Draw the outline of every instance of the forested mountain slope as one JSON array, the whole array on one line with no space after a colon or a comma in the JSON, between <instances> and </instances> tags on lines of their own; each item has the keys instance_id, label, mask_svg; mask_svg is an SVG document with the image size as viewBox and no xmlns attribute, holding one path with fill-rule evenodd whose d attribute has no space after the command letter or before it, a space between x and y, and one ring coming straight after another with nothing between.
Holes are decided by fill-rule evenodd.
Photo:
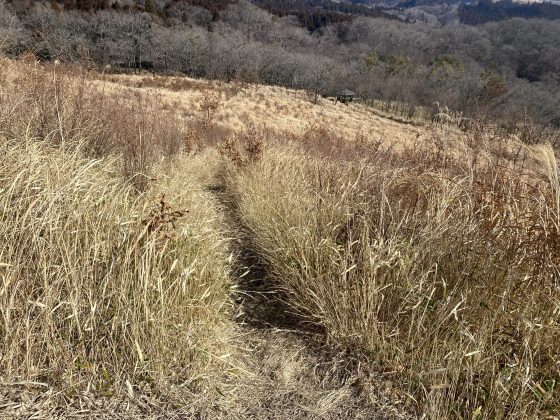
<instances>
[{"instance_id":1,"label":"forested mountain slope","mask_svg":"<svg viewBox=\"0 0 560 420\"><path fill-rule=\"evenodd\" d=\"M9 2L0 6L0 48L13 58L29 50L42 60L78 61L101 68L110 65L112 71L147 70L162 73L180 73L195 77L253 82L305 89L314 94L333 95L343 88L349 88L365 100L398 101L412 108L417 106L432 107L436 101L469 117L481 113L505 122L518 121L528 116L544 124L560 125L560 53L556 41L560 36L560 22L552 20L518 19L482 24L474 27L457 24L446 25L415 23L369 16L365 6L332 5L324 8L325 1L293 2L256 1L262 6L274 9L272 13L246 1L151 1L140 2L74 1Z\"/></svg>"}]
</instances>

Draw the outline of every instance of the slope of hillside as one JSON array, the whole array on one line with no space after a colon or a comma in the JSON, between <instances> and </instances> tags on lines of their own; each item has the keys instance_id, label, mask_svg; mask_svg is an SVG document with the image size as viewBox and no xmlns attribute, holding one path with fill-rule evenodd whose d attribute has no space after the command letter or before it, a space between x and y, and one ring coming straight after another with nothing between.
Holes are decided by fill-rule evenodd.
<instances>
[{"instance_id":1,"label":"slope of hillside","mask_svg":"<svg viewBox=\"0 0 560 420\"><path fill-rule=\"evenodd\" d=\"M191 124L201 131L211 129L203 111L183 119L185 110L198 104L201 85L211 94L222 95L232 86L213 87L204 81L183 80L198 87L172 92L134 91L72 67L38 65L34 60L14 62L0 58L2 70L0 81L0 195L1 217L0 238L5 245L0 252L0 417L191 418L399 418L406 417L403 398L388 385L363 375L356 359L334 345L327 345L318 333L279 323L263 315L262 306L274 308L272 317L280 319L290 310L283 304L272 304L259 284L266 279L244 244L245 234L222 176L230 165L212 144L201 144L194 155L185 137L176 138L176 129L186 133ZM252 116L259 123L267 114L258 112ZM173 105L178 95L184 102L180 107ZM232 133L243 126L228 127Z\"/></svg>"},{"instance_id":2,"label":"slope of hillside","mask_svg":"<svg viewBox=\"0 0 560 420\"><path fill-rule=\"evenodd\" d=\"M16 62L0 58L0 218L0 359L0 416L24 417L267 418L529 418L559 416L560 317L558 279L560 262L560 181L556 154L545 136L532 146L484 121L476 121L465 134L444 125L411 125L380 116L362 104L342 105L323 99L316 104L302 92L263 86L177 78L99 74L78 67L42 64L29 57Z\"/></svg>"},{"instance_id":3,"label":"slope of hillside","mask_svg":"<svg viewBox=\"0 0 560 420\"><path fill-rule=\"evenodd\" d=\"M117 92L142 93L157 96L162 108L176 113L187 125L206 120L222 133L247 130L253 127L269 128L278 134L297 135L316 128L326 129L336 135L349 140L364 136L371 140L383 141L384 146L398 147L410 143L427 131L427 122L412 121L408 124L405 120L359 103L342 104L336 102L334 98L320 98L316 104L311 96L303 90L292 90L280 87L250 84L214 82L184 77L138 76L130 75L104 77L105 89L113 89ZM449 133L457 132L450 128Z\"/></svg>"},{"instance_id":4,"label":"slope of hillside","mask_svg":"<svg viewBox=\"0 0 560 420\"><path fill-rule=\"evenodd\" d=\"M541 18L554 15L551 5L533 5L509 7L507 3L474 5L461 8L464 18L475 25L458 25L459 7L442 1L435 5L407 2L390 12L356 4L323 0L294 1L204 0L161 0L139 1L129 0L47 1L0 1L0 51L14 58L29 52L41 60L87 64L101 70L109 64L116 71L129 72L147 70L164 75L185 75L213 80L254 82L308 90L326 96L334 95L345 87L370 100L405 103L409 109L431 107L436 102L470 118L482 113L508 124L526 115L544 125L560 126L560 117L558 109L560 55L554 39L560 39L560 21ZM507 16L542 16L538 19L503 19ZM490 18L500 22L482 24ZM544 9L536 14L530 10Z\"/></svg>"}]
</instances>

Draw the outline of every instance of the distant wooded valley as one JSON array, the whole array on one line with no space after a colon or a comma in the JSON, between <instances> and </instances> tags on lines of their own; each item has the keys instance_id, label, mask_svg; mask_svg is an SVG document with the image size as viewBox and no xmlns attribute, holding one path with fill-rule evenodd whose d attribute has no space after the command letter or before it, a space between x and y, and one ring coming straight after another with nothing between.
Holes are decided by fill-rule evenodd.
<instances>
[{"instance_id":1,"label":"distant wooded valley","mask_svg":"<svg viewBox=\"0 0 560 420\"><path fill-rule=\"evenodd\" d=\"M111 71L149 71L165 74L183 74L195 77L269 84L308 90L311 94L329 96L344 88L351 89L363 100L396 101L411 109L418 106L431 107L436 101L468 116L482 114L504 121L529 117L543 124L560 126L560 51L556 45L560 35L560 6L550 3L519 4L508 1L495 3L487 0L468 4L414 0L398 3L373 3L368 1L334 2L326 0L217 0L143 0L54 0L50 1L7 1L0 4L0 45L5 54L15 57L30 51L39 59L80 62L99 67L111 66Z\"/></svg>"}]
</instances>

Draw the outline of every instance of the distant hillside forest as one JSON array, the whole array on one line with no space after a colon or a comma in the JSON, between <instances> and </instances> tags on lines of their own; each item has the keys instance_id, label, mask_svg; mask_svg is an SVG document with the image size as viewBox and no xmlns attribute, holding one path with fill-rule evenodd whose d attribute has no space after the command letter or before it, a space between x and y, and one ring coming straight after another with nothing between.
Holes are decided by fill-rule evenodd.
<instances>
[{"instance_id":1,"label":"distant hillside forest","mask_svg":"<svg viewBox=\"0 0 560 420\"><path fill-rule=\"evenodd\" d=\"M111 71L148 71L166 74L184 74L193 77L270 84L308 90L313 95L332 95L344 88L351 89L364 100L398 101L411 109L417 106L433 107L436 101L468 116L481 113L500 120L521 121L528 116L542 123L560 127L560 20L514 18L472 26L456 23L445 25L414 23L375 15L381 11L358 4L331 3L325 0L255 0L251 2L244 0L154 0L136 1L114 0L0 1L0 49L12 58L31 51L38 59L77 62L100 68L111 66Z\"/></svg>"},{"instance_id":2,"label":"distant hillside forest","mask_svg":"<svg viewBox=\"0 0 560 420\"><path fill-rule=\"evenodd\" d=\"M276 15L280 16L293 15L297 17L300 23L312 31L316 30L326 25L351 21L355 16L382 17L389 19L398 19L393 15L385 12L377 8L367 7L363 5L350 3L336 3L326 0L252 0L252 3Z\"/></svg>"},{"instance_id":3,"label":"distant hillside forest","mask_svg":"<svg viewBox=\"0 0 560 420\"><path fill-rule=\"evenodd\" d=\"M494 21L500 21L516 17L527 18L560 19L560 5L546 2L542 3L534 3L524 4L516 3L510 0L503 0L499 2L494 2L491 0L482 0L474 5L466 5L460 8L460 21L465 24L476 25Z\"/></svg>"},{"instance_id":4,"label":"distant hillside forest","mask_svg":"<svg viewBox=\"0 0 560 420\"><path fill-rule=\"evenodd\" d=\"M350 21L355 16L382 17L390 19L397 19L395 16L378 9L358 4L346 3L336 3L329 0L251 0L252 3L278 16L286 16L291 15L297 17L300 23L311 31L316 30L325 25ZM104 10L127 11L137 11L155 14L162 18L167 18L173 15L173 11L182 5L198 6L210 12L214 20L218 20L222 11L230 5L236 4L239 0L176 0L172 1L150 0L137 1L123 0L47 0L53 7L60 10L78 10L92 12ZM26 3L30 5L33 1L19 1L10 0L11 3ZM20 8L29 6L20 4Z\"/></svg>"}]
</instances>

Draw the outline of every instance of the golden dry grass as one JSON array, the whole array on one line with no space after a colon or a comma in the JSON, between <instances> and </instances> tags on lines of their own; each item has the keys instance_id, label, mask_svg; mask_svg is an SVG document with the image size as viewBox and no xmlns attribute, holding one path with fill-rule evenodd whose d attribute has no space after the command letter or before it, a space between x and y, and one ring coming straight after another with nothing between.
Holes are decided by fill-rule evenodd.
<instances>
[{"instance_id":1,"label":"golden dry grass","mask_svg":"<svg viewBox=\"0 0 560 420\"><path fill-rule=\"evenodd\" d=\"M541 418L559 414L558 376L560 327L557 280L559 263L558 244L558 169L555 155L549 144L533 149L534 166L526 170L527 161L512 159L503 151L497 155L493 145L477 146L495 160L472 160L480 151L459 156L452 150L437 150L427 144L398 153L376 149L368 161L340 159L347 152L339 149L339 156L310 154L297 145L270 148L260 162L231 176L231 187L238 199L240 217L253 238L254 248L270 269L270 280L289 308L306 322L322 327L331 341L361 354L369 369L401 384L419 414L432 418Z\"/></svg>"},{"instance_id":2,"label":"golden dry grass","mask_svg":"<svg viewBox=\"0 0 560 420\"><path fill-rule=\"evenodd\" d=\"M0 238L5 245L0 253L2 287L0 295L0 331L2 335L0 365L2 383L40 383L44 390L58 390L58 403L84 394L99 397L138 392L172 394L179 386L201 392L220 376L227 364L231 285L229 279L227 244L219 229L219 218L197 179L204 170L205 162L200 167L194 160L189 166L166 168L170 176L178 170L185 177L179 187L165 178L155 182L144 194L137 196L132 185L118 177L118 166L114 159L93 160L81 157L81 152L56 148L42 142L20 139L16 142L1 139L2 163L0 167L2 220Z\"/></svg>"},{"instance_id":3,"label":"golden dry grass","mask_svg":"<svg viewBox=\"0 0 560 420\"><path fill-rule=\"evenodd\" d=\"M221 83L182 78L102 75L75 68L37 64L28 59L16 63L0 58L0 204L1 208L0 249L0 383L1 409L10 416L127 416L205 418L363 418L385 417L470 418L552 418L559 415L559 288L560 189L556 152L547 144L529 146L481 121L466 135L452 129L399 123L359 104L310 103L304 93L273 87Z\"/></svg>"},{"instance_id":4,"label":"golden dry grass","mask_svg":"<svg viewBox=\"0 0 560 420\"><path fill-rule=\"evenodd\" d=\"M183 411L186 416L209 408L206 403L177 408L193 392L217 401L222 398L216 386L231 368L230 350L232 284L229 275L229 251L218 213L202 181L210 169L204 156L190 158L188 165L172 160L166 147L177 140L174 120L163 113L147 116L143 102L127 106L117 98L101 97L86 75L77 70L2 60L0 111L0 239L3 244L0 250L0 394L7 416L41 415L46 418L58 412L95 412L98 401L108 400L107 406L126 411L119 402L124 394L134 408L161 406L161 412ZM180 173L181 183L173 183Z\"/></svg>"},{"instance_id":5,"label":"golden dry grass","mask_svg":"<svg viewBox=\"0 0 560 420\"><path fill-rule=\"evenodd\" d=\"M332 100L322 99L316 105L311 102L306 92L278 87L261 85L213 82L181 77L168 78L149 76L120 75L107 77L111 89L122 90L124 86L135 91L147 92L160 95L162 106L175 112L183 117L187 123L199 120L206 115L202 105L207 98L214 98L218 103L218 107L212 114L213 123L230 131L243 131L255 126L262 126L277 132L298 134L312 126L325 128L347 139L352 139L360 134L372 139L380 139L396 147L412 142L418 135L426 132L426 128L398 122L384 116L378 111L360 104L335 104Z\"/></svg>"},{"instance_id":6,"label":"golden dry grass","mask_svg":"<svg viewBox=\"0 0 560 420\"><path fill-rule=\"evenodd\" d=\"M0 254L0 416L47 418L59 416L114 418L131 417L232 418L277 417L336 418L343 414L369 417L376 413L399 414L397 401L383 396L375 387L358 399L351 385L360 378L352 361L336 352L322 353L319 346L308 347L308 340L284 331L257 331L235 320L245 308L233 303L235 274L232 268L237 250L231 245L239 232L226 223L227 212L213 190L220 187L224 159L215 148L205 147L198 137L212 126L202 114L194 132L173 112L163 109L161 95L114 90L96 76L77 68L39 64L27 57L18 62L0 59L3 71L0 83L0 197L1 215L0 238L5 245ZM250 141L256 130L232 137L232 144L249 141L249 162L260 157L260 140Z\"/></svg>"}]
</instances>

